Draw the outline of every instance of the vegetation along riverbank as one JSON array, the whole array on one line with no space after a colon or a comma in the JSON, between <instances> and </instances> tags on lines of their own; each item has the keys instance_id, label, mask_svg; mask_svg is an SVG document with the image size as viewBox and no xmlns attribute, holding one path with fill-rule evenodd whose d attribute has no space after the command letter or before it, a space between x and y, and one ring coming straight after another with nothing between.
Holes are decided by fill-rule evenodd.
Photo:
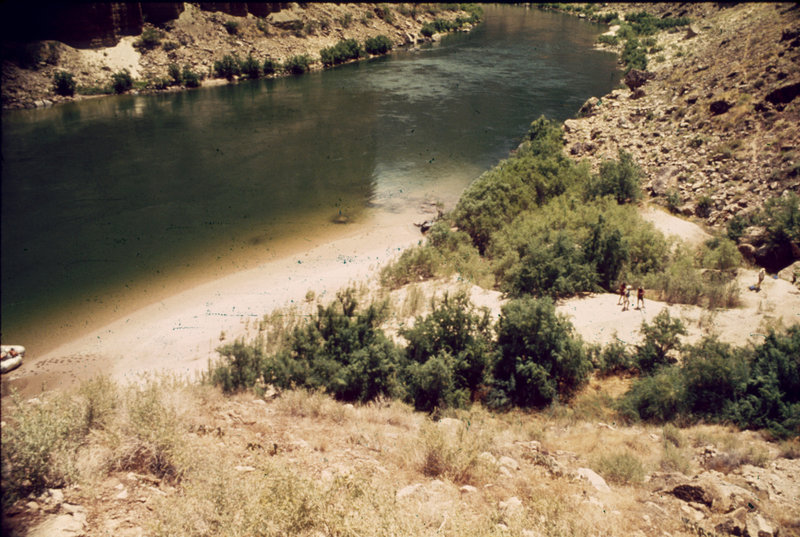
<instances>
[{"instance_id":1,"label":"vegetation along riverbank","mask_svg":"<svg viewBox=\"0 0 800 537\"><path fill-rule=\"evenodd\" d=\"M96 18L101 29L93 39L75 37L68 40L73 46L52 37L61 33L59 24L39 29L38 40L22 40L26 35L9 34L4 38L2 108L23 108L40 107L98 95L173 91L228 81L295 75L345 62L386 54L394 47L413 46L439 39L443 33L468 29L481 19L482 9L476 4L345 4L320 3L249 4L169 4L169 13L151 13L153 6L146 4L114 4L113 9L125 9L126 19L109 11L105 20L101 8L88 4L63 8L78 26L87 19ZM13 19L17 6L7 6L6 23Z\"/></svg>"},{"instance_id":2,"label":"vegetation along riverbank","mask_svg":"<svg viewBox=\"0 0 800 537\"><path fill-rule=\"evenodd\" d=\"M606 20L615 33L599 45L617 47L629 69L626 86L588 101L577 118L561 124L537 118L515 152L469 186L454 209L434 223L422 245L408 249L373 280L345 288L326 301L310 290L305 297L244 327L247 336L230 342L221 333L219 355L199 382L162 376L126 386L102 376L73 391L31 401L6 402L3 414L3 513L8 526L55 536L55 526L86 534L163 535L588 535L800 535L800 419L800 295L796 283L800 222L797 178L799 10L795 4L611 4L601 11L585 6L554 6ZM624 308L616 291L621 282L646 289L644 303ZM758 284L756 262L770 273ZM655 202L673 213L651 210Z\"/></svg>"}]
</instances>

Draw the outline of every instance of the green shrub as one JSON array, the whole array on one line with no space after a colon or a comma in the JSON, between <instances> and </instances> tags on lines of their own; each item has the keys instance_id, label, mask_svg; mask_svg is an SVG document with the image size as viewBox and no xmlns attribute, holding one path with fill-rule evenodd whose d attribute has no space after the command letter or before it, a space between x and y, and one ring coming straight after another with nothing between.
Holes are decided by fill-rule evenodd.
<instances>
[{"instance_id":1,"label":"green shrub","mask_svg":"<svg viewBox=\"0 0 800 537\"><path fill-rule=\"evenodd\" d=\"M721 342L713 337L706 337L696 345L685 347L682 354L683 361L682 372L684 379L686 394L686 409L694 416L712 421L716 418L731 415L733 411L731 406L741 395L750 372L747 358L743 349L734 349L731 345Z\"/></svg>"},{"instance_id":2,"label":"green shrub","mask_svg":"<svg viewBox=\"0 0 800 537\"><path fill-rule=\"evenodd\" d=\"M114 92L115 93L120 94L125 92L129 90L133 87L133 81L128 69L124 69L116 73L112 74L112 81L111 86Z\"/></svg>"},{"instance_id":3,"label":"green shrub","mask_svg":"<svg viewBox=\"0 0 800 537\"><path fill-rule=\"evenodd\" d=\"M443 261L441 253L432 247L419 245L405 250L397 261L383 268L381 272L381 284L391 288L398 288L409 283L430 279L438 274Z\"/></svg>"},{"instance_id":4,"label":"green shrub","mask_svg":"<svg viewBox=\"0 0 800 537\"><path fill-rule=\"evenodd\" d=\"M73 96L76 89L76 84L71 73L64 71L57 71L53 76L54 91L59 95L64 96Z\"/></svg>"},{"instance_id":5,"label":"green shrub","mask_svg":"<svg viewBox=\"0 0 800 537\"><path fill-rule=\"evenodd\" d=\"M378 36L366 39L364 45L366 52L372 55L382 55L388 53L393 47L392 41L386 35L378 35Z\"/></svg>"},{"instance_id":6,"label":"green shrub","mask_svg":"<svg viewBox=\"0 0 800 537\"><path fill-rule=\"evenodd\" d=\"M191 68L187 65L183 67L182 76L184 84L187 88L195 88L201 86L201 80L199 75L191 70Z\"/></svg>"},{"instance_id":7,"label":"green shrub","mask_svg":"<svg viewBox=\"0 0 800 537\"><path fill-rule=\"evenodd\" d=\"M224 78L230 81L236 76L241 74L239 62L235 56L229 55L225 55L222 59L214 62L213 67L216 78Z\"/></svg>"},{"instance_id":8,"label":"green shrub","mask_svg":"<svg viewBox=\"0 0 800 537\"><path fill-rule=\"evenodd\" d=\"M308 322L295 328L289 340L289 349L267 358L264 373L264 380L282 387L302 386L311 389L323 388L336 398L349 401L368 401L380 395L392 396L400 393L396 375L400 364L400 352L378 327L387 313L387 304L370 304L363 312L358 312L354 288L337 293L337 299L327 307L319 306L317 314Z\"/></svg>"},{"instance_id":9,"label":"green shrub","mask_svg":"<svg viewBox=\"0 0 800 537\"><path fill-rule=\"evenodd\" d=\"M171 63L168 67L168 74L172 81L172 85L181 85L183 82L183 75L179 66L175 63Z\"/></svg>"},{"instance_id":10,"label":"green shrub","mask_svg":"<svg viewBox=\"0 0 800 537\"><path fill-rule=\"evenodd\" d=\"M335 46L326 48L320 50L320 54L323 65L328 66L336 64L340 64L353 59L357 59L363 55L363 51L360 44L354 39L348 39L344 40L340 40Z\"/></svg>"},{"instance_id":11,"label":"green shrub","mask_svg":"<svg viewBox=\"0 0 800 537\"><path fill-rule=\"evenodd\" d=\"M178 42L172 41L167 41L163 43L162 47L164 51L169 52L176 49L180 46Z\"/></svg>"},{"instance_id":12,"label":"green shrub","mask_svg":"<svg viewBox=\"0 0 800 537\"><path fill-rule=\"evenodd\" d=\"M510 222L522 212L546 201L564 192L571 185L581 181L583 170L562 154L563 140L560 125L542 117L532 123L528 135L516 155L502 162L481 176L469 186L461 197L453 213L453 220L459 228L469 234L481 253L486 250L491 235Z\"/></svg>"},{"instance_id":13,"label":"green shrub","mask_svg":"<svg viewBox=\"0 0 800 537\"><path fill-rule=\"evenodd\" d=\"M647 68L648 62L645 50L637 38L630 38L626 43L621 54L620 59L625 67L624 73L628 73L631 69L646 70Z\"/></svg>"},{"instance_id":14,"label":"green shrub","mask_svg":"<svg viewBox=\"0 0 800 537\"><path fill-rule=\"evenodd\" d=\"M263 71L265 75L270 75L275 73L279 67L279 64L270 58L266 58L264 62L263 67Z\"/></svg>"},{"instance_id":15,"label":"green shrub","mask_svg":"<svg viewBox=\"0 0 800 537\"><path fill-rule=\"evenodd\" d=\"M587 380L591 365L584 350L582 342L574 333L572 325L565 317L556 314L553 302L549 299L535 299L528 297L511 301L503 306L496 328L498 356L493 372L493 383L488 402L495 407L505 407L512 405L527 407L543 407L558 399L567 401Z\"/></svg>"},{"instance_id":16,"label":"green shrub","mask_svg":"<svg viewBox=\"0 0 800 537\"><path fill-rule=\"evenodd\" d=\"M422 36L426 37L430 37L436 33L436 31L431 23L424 23L421 28L420 33Z\"/></svg>"},{"instance_id":17,"label":"green shrub","mask_svg":"<svg viewBox=\"0 0 800 537\"><path fill-rule=\"evenodd\" d=\"M223 25L227 32L231 35L236 35L238 32L239 25L237 21L232 20L228 20L223 23Z\"/></svg>"},{"instance_id":18,"label":"green shrub","mask_svg":"<svg viewBox=\"0 0 800 537\"><path fill-rule=\"evenodd\" d=\"M596 197L609 195L614 196L618 203L623 203L636 201L641 198L641 186L642 172L629 153L620 149L617 160L606 160L601 163L599 174L593 177L588 184L587 191L590 196Z\"/></svg>"},{"instance_id":19,"label":"green shrub","mask_svg":"<svg viewBox=\"0 0 800 537\"><path fill-rule=\"evenodd\" d=\"M388 4L379 4L374 10L376 16L384 21L389 24L393 23L395 19L392 9Z\"/></svg>"},{"instance_id":20,"label":"green shrub","mask_svg":"<svg viewBox=\"0 0 800 537\"><path fill-rule=\"evenodd\" d=\"M638 366L635 359L635 354L629 351L627 345L615 336L615 340L603 347L597 356L597 363L594 365L600 376L607 376L617 374L623 374L638 371Z\"/></svg>"},{"instance_id":21,"label":"green shrub","mask_svg":"<svg viewBox=\"0 0 800 537\"><path fill-rule=\"evenodd\" d=\"M742 264L742 258L735 243L731 240L727 238L715 238L706 242L700 253L701 257L701 264L704 268L708 268L721 271L729 271L738 267Z\"/></svg>"},{"instance_id":22,"label":"green shrub","mask_svg":"<svg viewBox=\"0 0 800 537\"><path fill-rule=\"evenodd\" d=\"M615 35L609 35L603 34L598 37L597 41L599 43L608 45L615 46L619 44L619 38Z\"/></svg>"},{"instance_id":23,"label":"green shrub","mask_svg":"<svg viewBox=\"0 0 800 537\"><path fill-rule=\"evenodd\" d=\"M617 403L617 407L622 417L630 421L642 420L663 423L679 417L685 411L686 399L686 390L680 368L674 366L661 368L657 373L640 378L632 385L630 389Z\"/></svg>"},{"instance_id":24,"label":"green shrub","mask_svg":"<svg viewBox=\"0 0 800 537\"><path fill-rule=\"evenodd\" d=\"M261 64L257 60L253 58L250 53L246 58L240 62L239 69L242 75L250 79L256 79L260 78L262 70Z\"/></svg>"},{"instance_id":25,"label":"green shrub","mask_svg":"<svg viewBox=\"0 0 800 537\"><path fill-rule=\"evenodd\" d=\"M283 68L285 71L295 75L302 74L308 71L312 60L308 55L296 55L291 57L284 63Z\"/></svg>"},{"instance_id":26,"label":"green shrub","mask_svg":"<svg viewBox=\"0 0 800 537\"><path fill-rule=\"evenodd\" d=\"M670 317L669 311L665 308L654 318L651 325L644 321L641 326L640 331L644 338L643 342L637 346L636 361L640 370L646 374L651 374L661 367L675 362L676 358L671 355L672 351L680 351L681 344L678 336L688 334L682 320Z\"/></svg>"},{"instance_id":27,"label":"green shrub","mask_svg":"<svg viewBox=\"0 0 800 537\"><path fill-rule=\"evenodd\" d=\"M608 24L612 21L619 18L618 12L610 12L605 14L599 15L596 18L597 21L601 23Z\"/></svg>"},{"instance_id":28,"label":"green shrub","mask_svg":"<svg viewBox=\"0 0 800 537\"><path fill-rule=\"evenodd\" d=\"M413 327L401 330L401 334L408 342L406 353L410 366L407 385L411 399L418 410L432 410L436 407L463 406L476 396L479 389L487 380L491 350L490 317L487 309L477 311L463 292L451 297L447 292L440 301L433 300L431 313L425 317L417 317Z\"/></svg>"},{"instance_id":29,"label":"green shrub","mask_svg":"<svg viewBox=\"0 0 800 537\"><path fill-rule=\"evenodd\" d=\"M150 27L145 28L141 36L133 45L138 48L146 50L152 50L158 47L161 43L162 33L154 28Z\"/></svg>"},{"instance_id":30,"label":"green shrub","mask_svg":"<svg viewBox=\"0 0 800 537\"><path fill-rule=\"evenodd\" d=\"M766 337L764 343L755 348L750 372L747 377L743 395L736 401L732 412L734 421L741 427L750 428L766 428L777 437L800 436L800 326L796 325L788 329L785 334L770 332Z\"/></svg>"},{"instance_id":31,"label":"green shrub","mask_svg":"<svg viewBox=\"0 0 800 537\"><path fill-rule=\"evenodd\" d=\"M644 11L625 14L626 22L630 24L636 34L641 35L651 35L660 30L668 29L676 27L688 25L690 23L690 19L686 17L672 18L671 17L659 18Z\"/></svg>"}]
</instances>

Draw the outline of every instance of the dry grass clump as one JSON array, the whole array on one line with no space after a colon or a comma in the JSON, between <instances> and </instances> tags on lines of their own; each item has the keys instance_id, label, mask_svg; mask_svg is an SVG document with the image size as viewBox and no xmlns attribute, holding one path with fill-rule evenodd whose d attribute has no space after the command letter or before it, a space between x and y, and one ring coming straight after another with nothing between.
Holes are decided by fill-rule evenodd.
<instances>
[{"instance_id":1,"label":"dry grass clump","mask_svg":"<svg viewBox=\"0 0 800 537\"><path fill-rule=\"evenodd\" d=\"M594 468L607 480L612 483L621 485L638 484L644 482L645 470L641 460L630 452L624 451L600 456L594 464Z\"/></svg>"},{"instance_id":2,"label":"dry grass clump","mask_svg":"<svg viewBox=\"0 0 800 537\"><path fill-rule=\"evenodd\" d=\"M483 428L449 418L438 423L428 421L422 425L419 435L419 442L421 446L421 455L420 470L423 475L430 477L442 477L458 484L468 484L477 483L488 470L480 455L492 447L491 437Z\"/></svg>"}]
</instances>

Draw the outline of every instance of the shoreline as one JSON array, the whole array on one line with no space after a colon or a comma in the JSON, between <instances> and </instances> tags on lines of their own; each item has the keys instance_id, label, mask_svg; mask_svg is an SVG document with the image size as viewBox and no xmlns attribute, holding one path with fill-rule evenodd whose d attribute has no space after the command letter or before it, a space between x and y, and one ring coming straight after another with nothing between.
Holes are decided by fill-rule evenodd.
<instances>
[{"instance_id":1,"label":"shoreline","mask_svg":"<svg viewBox=\"0 0 800 537\"><path fill-rule=\"evenodd\" d=\"M284 255L274 260L197 285L146 305L88 332L60 344L39 356L28 357L21 368L3 377L3 397L15 389L24 397L31 397L46 390L65 389L98 374L107 374L115 380L131 381L148 372L162 371L191 376L206 368L209 360L218 357L215 350L220 344L220 334L224 332L226 341L232 341L246 333L245 321L260 319L275 309L289 305L313 290L318 298L329 295L353 282L374 282L380 268L406 248L418 242L422 236L413 223L400 224L393 219L382 222L376 217L374 224L346 236L322 243L302 252Z\"/></svg>"}]
</instances>

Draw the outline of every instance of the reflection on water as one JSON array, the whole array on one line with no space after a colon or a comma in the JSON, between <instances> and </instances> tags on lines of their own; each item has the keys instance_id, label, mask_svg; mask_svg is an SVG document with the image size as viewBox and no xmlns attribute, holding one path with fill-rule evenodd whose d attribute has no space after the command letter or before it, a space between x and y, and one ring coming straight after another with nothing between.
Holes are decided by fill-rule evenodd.
<instances>
[{"instance_id":1,"label":"reflection on water","mask_svg":"<svg viewBox=\"0 0 800 537\"><path fill-rule=\"evenodd\" d=\"M452 200L475 177L506 155L524 133L531 120L542 114L562 120L572 115L588 96L606 93L618 79L613 56L589 48L601 28L568 17L508 6L488 7L486 22L470 34L451 35L439 45L300 77L244 83L173 94L109 97L40 110L3 113L2 210L2 326L4 339L16 336L47 310L68 318L73 305L102 301L106 293L211 266L218 275L261 262L290 235L316 236L336 228L332 221L340 214L355 222L380 212L396 211L425 197ZM85 322L80 318L69 319L76 327Z\"/></svg>"}]
</instances>

